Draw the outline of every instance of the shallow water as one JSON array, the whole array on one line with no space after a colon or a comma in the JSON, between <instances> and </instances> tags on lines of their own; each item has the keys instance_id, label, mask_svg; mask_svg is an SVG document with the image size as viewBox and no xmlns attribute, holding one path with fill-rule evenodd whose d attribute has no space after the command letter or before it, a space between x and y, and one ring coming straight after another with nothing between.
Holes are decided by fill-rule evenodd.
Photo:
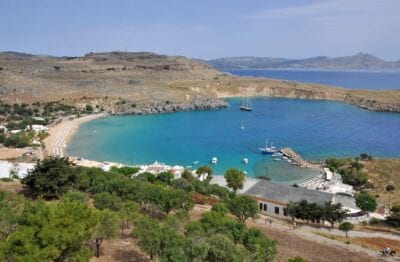
<instances>
[{"instance_id":1,"label":"shallow water","mask_svg":"<svg viewBox=\"0 0 400 262\"><path fill-rule=\"evenodd\" d=\"M268 175L275 181L289 183L304 181L316 175L319 171L298 168L284 161L273 161L272 157L260 154L258 148L265 145L265 140L273 141L279 147L290 146L305 158L315 160L335 156L355 156L364 152L377 156L400 157L400 114L371 112L341 102L270 98L252 98L251 103L254 110L250 112L239 111L241 99L229 99L230 108L216 111L199 111L157 115L135 116L117 116L94 120L81 126L68 149L68 154L95 160L138 164L151 163L156 160L172 165L196 166L192 161L200 161L199 165L209 164L210 160L214 156L218 158L218 163L212 166L217 174L222 174L229 167L239 168L247 172L249 176ZM249 165L242 164L242 158L249 158ZM245 130L240 129L243 120Z\"/></svg>"}]
</instances>

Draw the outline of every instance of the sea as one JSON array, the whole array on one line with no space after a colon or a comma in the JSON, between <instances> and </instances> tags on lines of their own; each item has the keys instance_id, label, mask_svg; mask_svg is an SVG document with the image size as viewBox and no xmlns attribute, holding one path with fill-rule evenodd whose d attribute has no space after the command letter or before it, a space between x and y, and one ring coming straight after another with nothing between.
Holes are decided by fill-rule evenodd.
<instances>
[{"instance_id":1,"label":"sea","mask_svg":"<svg viewBox=\"0 0 400 262\"><path fill-rule=\"evenodd\" d=\"M249 100L254 111L246 112L238 110L243 100L237 98L227 99L230 105L227 109L212 111L196 111L154 115L136 116L115 116L93 120L81 126L67 149L68 154L93 160L118 162L128 164L149 164L157 161L170 165L180 165L192 169L204 165L211 165L216 175L223 175L227 169L233 167L245 171L248 176L268 176L274 181L287 184L299 183L311 179L319 174L320 170L302 169L280 158L261 154L259 148L271 143L278 147L290 147L306 159L317 161L332 157L353 157L365 152L377 157L400 157L400 113L373 112L340 102L315 100L255 97ZM400 73L387 72L329 71L247 70L236 70L229 73L240 75L266 77L343 86L348 88L393 89L400 87ZM217 165L209 162L214 156L218 159ZM244 158L248 159L248 164L243 163Z\"/></svg>"}]
</instances>

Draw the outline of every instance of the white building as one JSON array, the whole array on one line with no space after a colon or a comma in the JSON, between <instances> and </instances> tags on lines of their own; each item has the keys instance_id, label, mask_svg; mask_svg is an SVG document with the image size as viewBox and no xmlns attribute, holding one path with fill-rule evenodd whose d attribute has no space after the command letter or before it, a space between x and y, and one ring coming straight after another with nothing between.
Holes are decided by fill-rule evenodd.
<instances>
[{"instance_id":1,"label":"white building","mask_svg":"<svg viewBox=\"0 0 400 262\"><path fill-rule=\"evenodd\" d=\"M333 177L334 174L333 173L329 168L323 168L324 176L325 176L325 180L330 181Z\"/></svg>"},{"instance_id":2,"label":"white building","mask_svg":"<svg viewBox=\"0 0 400 262\"><path fill-rule=\"evenodd\" d=\"M354 198L347 196L337 195L330 193L298 187L284 185L264 180L260 180L247 190L244 194L252 197L258 202L260 213L277 216L287 216L284 209L289 202L298 202L302 200L306 200L310 203L315 203L322 204L326 202L341 203L344 210L348 210L350 215L356 216L361 210L356 207L355 204Z\"/></svg>"},{"instance_id":3,"label":"white building","mask_svg":"<svg viewBox=\"0 0 400 262\"><path fill-rule=\"evenodd\" d=\"M49 128L43 125L32 125L31 131L32 130L36 132L47 131L49 130ZM28 125L27 130L29 130L30 129Z\"/></svg>"},{"instance_id":4,"label":"white building","mask_svg":"<svg viewBox=\"0 0 400 262\"><path fill-rule=\"evenodd\" d=\"M0 161L0 178L10 178L11 174L13 173L19 177L20 178L24 178L28 173L31 170L35 167L35 163L14 163L7 161Z\"/></svg>"}]
</instances>

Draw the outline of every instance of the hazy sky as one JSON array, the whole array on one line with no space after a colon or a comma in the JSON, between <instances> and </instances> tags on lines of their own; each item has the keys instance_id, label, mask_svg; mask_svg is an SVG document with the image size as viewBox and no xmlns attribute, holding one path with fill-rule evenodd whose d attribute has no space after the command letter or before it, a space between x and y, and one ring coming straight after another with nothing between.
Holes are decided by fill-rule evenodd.
<instances>
[{"instance_id":1,"label":"hazy sky","mask_svg":"<svg viewBox=\"0 0 400 262\"><path fill-rule=\"evenodd\" d=\"M0 51L16 51L40 54L63 55L82 55L91 51L102 51L123 50L127 46L128 51L152 51L165 54L177 54L204 59L231 56L262 56L300 58L319 55L338 56L354 54L360 52L368 52L389 60L400 60L400 0L204 0L63 0L0 0Z\"/></svg>"}]
</instances>

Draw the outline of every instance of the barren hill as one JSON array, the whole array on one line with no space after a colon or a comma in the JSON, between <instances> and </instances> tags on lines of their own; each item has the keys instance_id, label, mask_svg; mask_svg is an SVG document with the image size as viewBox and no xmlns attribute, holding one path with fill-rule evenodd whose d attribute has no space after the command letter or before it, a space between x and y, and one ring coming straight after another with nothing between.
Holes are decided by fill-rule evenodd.
<instances>
[{"instance_id":1,"label":"barren hill","mask_svg":"<svg viewBox=\"0 0 400 262\"><path fill-rule=\"evenodd\" d=\"M400 112L400 90L382 91L353 90L286 81L272 80L260 78L242 78L219 72L204 62L179 56L168 56L145 52L137 53L119 52L89 53L82 57L63 57L41 56L11 52L2 52L0 56L0 88L1 100L8 103L13 103L62 100L66 103L72 103L83 106L89 103L94 106L101 107L110 112L119 113L132 113L136 114L166 112L196 109L211 109L226 106L219 98L250 95L297 98L339 100L372 110Z\"/></svg>"},{"instance_id":2,"label":"barren hill","mask_svg":"<svg viewBox=\"0 0 400 262\"><path fill-rule=\"evenodd\" d=\"M269 57L231 57L215 59L209 61L210 64L219 69L231 69L262 68L308 68L331 69L400 69L400 61L385 61L373 55L365 53L359 53L355 55L331 58L326 56L320 56L302 59L271 58Z\"/></svg>"}]
</instances>

